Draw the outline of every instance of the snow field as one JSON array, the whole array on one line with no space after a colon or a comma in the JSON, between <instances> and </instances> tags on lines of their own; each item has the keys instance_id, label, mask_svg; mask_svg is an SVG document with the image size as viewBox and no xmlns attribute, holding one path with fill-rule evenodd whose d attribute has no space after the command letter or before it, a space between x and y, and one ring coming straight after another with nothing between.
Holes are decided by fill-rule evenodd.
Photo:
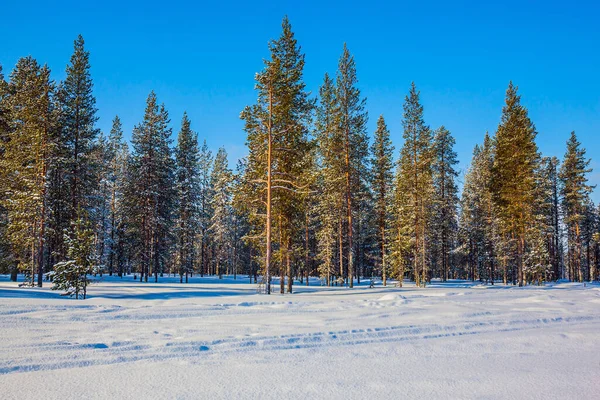
<instances>
[{"instance_id":1,"label":"snow field","mask_svg":"<svg viewBox=\"0 0 600 400\"><path fill-rule=\"evenodd\" d=\"M2 276L0 286L0 399L73 398L191 399L204 398L360 398L595 399L600 398L600 286L562 283L539 287L484 286L465 282L435 283L423 290L406 283L404 288L385 287L320 287L316 279L309 287L295 285L296 294L261 296L244 275L237 280L193 277L189 284L178 284L178 278L164 278L158 283L141 284L129 278L106 277L89 288L89 300L79 301L63 298L48 288L24 289Z\"/></svg>"}]
</instances>

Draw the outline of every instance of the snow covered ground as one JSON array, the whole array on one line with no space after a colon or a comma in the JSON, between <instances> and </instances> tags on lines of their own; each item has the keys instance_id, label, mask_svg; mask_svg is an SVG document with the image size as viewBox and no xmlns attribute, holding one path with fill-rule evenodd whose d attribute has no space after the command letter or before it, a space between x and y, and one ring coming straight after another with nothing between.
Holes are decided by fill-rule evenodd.
<instances>
[{"instance_id":1,"label":"snow covered ground","mask_svg":"<svg viewBox=\"0 0 600 400\"><path fill-rule=\"evenodd\" d=\"M189 284L179 284L177 279L164 277L160 283L141 284L130 278L106 278L90 287L88 301L65 299L47 288L24 290L0 275L0 399L118 399L122 398L141 399L323 398L456 399L600 399L600 286L564 283L542 287L479 286L466 282L436 283L423 290L406 283L405 288L331 287L297 285L295 295L259 295L246 277L218 279L194 277Z\"/></svg>"}]
</instances>

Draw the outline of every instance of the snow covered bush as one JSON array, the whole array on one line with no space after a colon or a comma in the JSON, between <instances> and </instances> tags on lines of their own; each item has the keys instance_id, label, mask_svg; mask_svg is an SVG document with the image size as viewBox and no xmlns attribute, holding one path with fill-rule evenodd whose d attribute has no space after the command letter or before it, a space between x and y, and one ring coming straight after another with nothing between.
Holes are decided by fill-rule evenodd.
<instances>
[{"instance_id":1,"label":"snow covered bush","mask_svg":"<svg viewBox=\"0 0 600 400\"><path fill-rule=\"evenodd\" d=\"M54 270L51 274L53 285L52 289L64 291L63 295L77 298L86 298L87 287L91 281L88 278L88 274L92 273L94 262L94 235L87 222L80 217L74 223L71 235L66 238L68 246L67 255L69 259L58 263L54 266Z\"/></svg>"}]
</instances>

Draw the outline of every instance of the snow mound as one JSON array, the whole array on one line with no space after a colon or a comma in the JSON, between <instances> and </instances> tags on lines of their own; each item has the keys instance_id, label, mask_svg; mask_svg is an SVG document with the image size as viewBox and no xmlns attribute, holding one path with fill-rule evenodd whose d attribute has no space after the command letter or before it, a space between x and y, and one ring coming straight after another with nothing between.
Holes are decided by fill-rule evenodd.
<instances>
[{"instance_id":1,"label":"snow mound","mask_svg":"<svg viewBox=\"0 0 600 400\"><path fill-rule=\"evenodd\" d=\"M404 296L398 294L390 293L379 298L378 301L382 302L382 301L386 302L390 301L391 302L395 302L399 304L404 304L408 301L407 300Z\"/></svg>"}]
</instances>

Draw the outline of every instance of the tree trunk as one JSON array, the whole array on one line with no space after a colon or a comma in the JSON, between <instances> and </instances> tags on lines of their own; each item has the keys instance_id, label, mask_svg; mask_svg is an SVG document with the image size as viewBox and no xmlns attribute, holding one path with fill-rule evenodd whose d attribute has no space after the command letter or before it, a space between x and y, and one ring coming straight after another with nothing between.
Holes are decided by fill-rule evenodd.
<instances>
[{"instance_id":1,"label":"tree trunk","mask_svg":"<svg viewBox=\"0 0 600 400\"><path fill-rule=\"evenodd\" d=\"M272 85L269 89L269 112L267 158L267 185L266 192L267 190L266 213L266 248L265 271L266 290L267 294L271 294L270 277L271 251L272 251L271 244L271 229L272 185L272 114L273 92Z\"/></svg>"},{"instance_id":2,"label":"tree trunk","mask_svg":"<svg viewBox=\"0 0 600 400\"><path fill-rule=\"evenodd\" d=\"M288 242L288 248L286 251L286 258L287 278L288 278L287 287L288 293L292 293L293 282L292 271L290 260L290 258L289 239Z\"/></svg>"},{"instance_id":3,"label":"tree trunk","mask_svg":"<svg viewBox=\"0 0 600 400\"><path fill-rule=\"evenodd\" d=\"M345 131L346 135L345 146L346 178L346 190L347 212L347 219L348 225L347 229L348 239L348 274L349 288L353 287L354 262L353 255L353 229L352 206L351 192L350 171L350 148L349 127L347 126Z\"/></svg>"}]
</instances>

